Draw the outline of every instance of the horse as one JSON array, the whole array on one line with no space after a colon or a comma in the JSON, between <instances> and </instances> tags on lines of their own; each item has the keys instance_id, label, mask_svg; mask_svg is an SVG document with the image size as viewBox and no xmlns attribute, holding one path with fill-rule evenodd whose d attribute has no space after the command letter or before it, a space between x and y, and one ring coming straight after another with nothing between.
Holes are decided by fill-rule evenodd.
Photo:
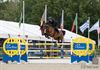
<instances>
[{"instance_id":1,"label":"horse","mask_svg":"<svg viewBox=\"0 0 100 70\"><path fill-rule=\"evenodd\" d=\"M40 29L42 34L43 35L47 38L53 37L51 38L53 38L59 42L62 42L65 34L65 31L63 30L58 30L58 28L51 26L53 25L49 22L45 23L45 21L42 25L41 27L40 25Z\"/></svg>"}]
</instances>

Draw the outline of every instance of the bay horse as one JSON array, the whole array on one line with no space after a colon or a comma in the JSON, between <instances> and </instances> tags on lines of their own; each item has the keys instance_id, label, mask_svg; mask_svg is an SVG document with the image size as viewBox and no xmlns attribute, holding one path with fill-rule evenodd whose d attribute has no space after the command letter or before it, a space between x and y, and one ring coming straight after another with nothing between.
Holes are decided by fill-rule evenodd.
<instances>
[{"instance_id":1,"label":"bay horse","mask_svg":"<svg viewBox=\"0 0 100 70\"><path fill-rule=\"evenodd\" d=\"M43 36L44 35L46 38L50 38L51 37L59 42L62 42L65 34L65 31L63 30L58 30L58 29L53 27L50 23L46 22L48 23L43 23L41 27L40 25L41 32Z\"/></svg>"}]
</instances>

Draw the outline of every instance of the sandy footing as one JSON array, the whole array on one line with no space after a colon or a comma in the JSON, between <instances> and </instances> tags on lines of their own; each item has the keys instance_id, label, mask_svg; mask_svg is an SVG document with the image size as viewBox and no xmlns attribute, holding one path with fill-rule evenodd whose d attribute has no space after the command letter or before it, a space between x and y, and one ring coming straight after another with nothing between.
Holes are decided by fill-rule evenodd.
<instances>
[{"instance_id":1,"label":"sandy footing","mask_svg":"<svg viewBox=\"0 0 100 70\"><path fill-rule=\"evenodd\" d=\"M33 61L34 63L26 63L26 64L4 64L2 63L0 64L0 70L100 70L100 58L99 58L99 64L96 65L95 64L91 64L91 63L84 63L84 62L80 62L80 63L73 63L72 65L71 63L43 63L43 62L39 63L38 62L36 63L36 61ZM63 60L62 62L66 60ZM59 61L58 59L57 61ZM55 62L55 60L54 61ZM41 60L40 60L41 61ZM47 60L46 60L47 61ZM53 60L52 61L53 61Z\"/></svg>"},{"instance_id":2,"label":"sandy footing","mask_svg":"<svg viewBox=\"0 0 100 70\"><path fill-rule=\"evenodd\" d=\"M0 70L100 70L100 65L94 65L88 64L90 65L86 64L62 64L56 63L58 64L52 63L48 63L50 64L44 63L46 64L33 63L35 64L0 64Z\"/></svg>"}]
</instances>

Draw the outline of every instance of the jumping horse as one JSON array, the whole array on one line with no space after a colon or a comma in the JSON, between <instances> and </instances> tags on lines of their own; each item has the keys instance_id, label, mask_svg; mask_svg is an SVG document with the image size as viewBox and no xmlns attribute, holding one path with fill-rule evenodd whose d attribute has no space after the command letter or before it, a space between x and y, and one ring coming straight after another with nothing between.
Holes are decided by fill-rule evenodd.
<instances>
[{"instance_id":1,"label":"jumping horse","mask_svg":"<svg viewBox=\"0 0 100 70\"><path fill-rule=\"evenodd\" d=\"M51 20L51 23L48 19L47 23L43 22L43 23L40 27L40 28L42 35L43 35L47 38L53 37L51 38L53 38L59 42L62 42L65 34L65 31L63 30L59 30L56 26L52 26L56 23L53 23Z\"/></svg>"}]
</instances>

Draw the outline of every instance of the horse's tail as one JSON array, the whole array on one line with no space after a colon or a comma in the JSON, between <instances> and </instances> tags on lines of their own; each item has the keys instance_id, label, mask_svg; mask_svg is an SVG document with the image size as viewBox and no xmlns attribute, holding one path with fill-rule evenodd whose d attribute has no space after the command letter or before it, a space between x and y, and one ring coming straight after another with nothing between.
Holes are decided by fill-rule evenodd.
<instances>
[{"instance_id":1,"label":"horse's tail","mask_svg":"<svg viewBox=\"0 0 100 70\"><path fill-rule=\"evenodd\" d=\"M66 32L63 30L62 31L62 32L64 36Z\"/></svg>"}]
</instances>

